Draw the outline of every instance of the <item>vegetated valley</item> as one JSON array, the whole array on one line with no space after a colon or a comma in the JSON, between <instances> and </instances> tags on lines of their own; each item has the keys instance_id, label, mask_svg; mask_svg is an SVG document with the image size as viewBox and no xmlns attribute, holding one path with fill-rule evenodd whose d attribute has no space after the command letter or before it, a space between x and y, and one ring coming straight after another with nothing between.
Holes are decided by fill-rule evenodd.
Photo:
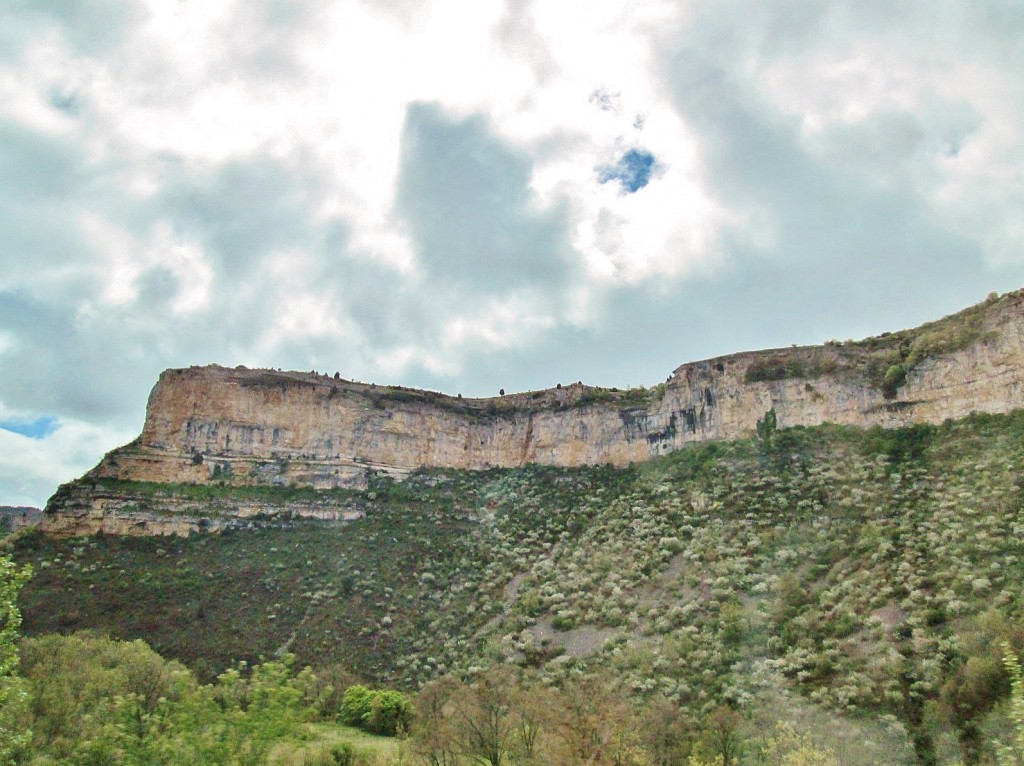
<instances>
[{"instance_id":1,"label":"vegetated valley","mask_svg":"<svg viewBox=\"0 0 1024 766\"><path fill-rule=\"evenodd\" d=\"M362 511L364 517L345 523L274 519L253 522L253 528L175 538L96 536L63 540L24 530L8 542L16 560L35 569L19 599L28 637L88 629L120 639L142 638L164 658L182 661L202 683L238 671L237 663L288 658L326 678L419 694L418 732L403 759L432 763L816 763L871 764L992 763L1015 735L1007 657L1024 649L1024 412L894 430L822 427L763 431L758 439L699 445L627 469L539 467L479 472L424 469L402 483L374 476L367 490L334 490L339 504ZM490 756L473 746L472 716L462 706L469 699L494 718L496 745ZM132 490L216 495L230 488L134 485ZM574 726L585 719L595 728L573 746ZM282 498L313 490L259 488ZM39 663L39 640L26 641Z\"/></svg>"}]
</instances>

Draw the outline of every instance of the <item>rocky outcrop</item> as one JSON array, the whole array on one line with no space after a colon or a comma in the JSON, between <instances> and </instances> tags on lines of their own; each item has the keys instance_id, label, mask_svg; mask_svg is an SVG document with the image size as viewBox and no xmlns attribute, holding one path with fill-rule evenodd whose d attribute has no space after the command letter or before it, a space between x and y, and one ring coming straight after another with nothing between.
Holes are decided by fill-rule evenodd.
<instances>
[{"instance_id":1,"label":"rocky outcrop","mask_svg":"<svg viewBox=\"0 0 1024 766\"><path fill-rule=\"evenodd\" d=\"M64 488L48 504L44 530L67 532L122 531L110 518L128 519L130 510L87 488L102 479L165 484L334 488L361 486L370 472L381 471L400 477L421 466L479 469L538 463L563 466L641 461L697 442L747 437L772 410L778 428L832 424L893 427L962 417L974 412L1004 413L1024 405L1024 290L987 300L963 312L916 329L860 341L735 354L682 365L662 384L650 389L619 391L576 384L488 399L471 399L418 390L362 384L322 374L209 366L164 371L150 396L144 430L136 441L111 453L72 490ZM176 500L160 511L152 504L135 513L181 514L183 508ZM148 515L134 526L148 532L163 526Z\"/></svg>"},{"instance_id":2,"label":"rocky outcrop","mask_svg":"<svg viewBox=\"0 0 1024 766\"><path fill-rule=\"evenodd\" d=\"M279 496L251 497L239 492L224 491L212 496L197 495L192 487L145 485L84 479L62 486L48 504L48 509L60 509L46 514L43 530L58 535L107 534L149 536L188 536L195 532L218 532L228 529L249 529L296 519L314 519L328 523L339 523L364 517L366 510L359 502L349 501L329 492L311 498L309 493L298 493L300 497L289 497L286 491Z\"/></svg>"},{"instance_id":3,"label":"rocky outcrop","mask_svg":"<svg viewBox=\"0 0 1024 766\"><path fill-rule=\"evenodd\" d=\"M42 510L34 507L22 506L0 506L0 536L5 532L13 532L23 527L32 527L38 525L42 519Z\"/></svg>"}]
</instances>

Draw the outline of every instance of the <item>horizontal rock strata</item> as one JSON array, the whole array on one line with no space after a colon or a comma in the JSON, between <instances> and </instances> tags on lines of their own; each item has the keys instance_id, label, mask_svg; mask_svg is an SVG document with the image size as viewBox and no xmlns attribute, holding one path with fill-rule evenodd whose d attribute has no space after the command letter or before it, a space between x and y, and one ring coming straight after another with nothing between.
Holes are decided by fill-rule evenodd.
<instances>
[{"instance_id":1,"label":"horizontal rock strata","mask_svg":"<svg viewBox=\"0 0 1024 766\"><path fill-rule=\"evenodd\" d=\"M44 529L61 533L163 529L157 517L121 523L132 514L89 484L104 479L171 484L257 485L326 488L362 486L369 472L382 471L400 477L421 466L472 469L521 466L530 463L570 466L641 461L699 442L749 437L771 410L779 428L833 423L864 427L936 423L977 412L1002 413L1022 407L1024 397L1024 291L990 299L962 313L925 326L864 341L741 353L682 365L661 385L648 390L616 391L577 384L487 399L471 399L418 390L363 384L321 374L212 366L166 370L151 393L143 432L137 440L108 454L73 490L62 488L48 506ZM172 502L157 514L153 506L132 512L166 517L184 510Z\"/></svg>"}]
</instances>

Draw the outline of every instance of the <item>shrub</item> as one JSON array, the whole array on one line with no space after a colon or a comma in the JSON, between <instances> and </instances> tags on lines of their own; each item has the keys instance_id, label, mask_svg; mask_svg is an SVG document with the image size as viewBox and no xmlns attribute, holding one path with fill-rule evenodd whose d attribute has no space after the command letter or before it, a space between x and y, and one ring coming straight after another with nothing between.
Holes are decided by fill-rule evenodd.
<instances>
[{"instance_id":1,"label":"shrub","mask_svg":"<svg viewBox=\"0 0 1024 766\"><path fill-rule=\"evenodd\" d=\"M905 384L908 370L904 364L893 364L886 371L883 378L882 387L883 395L887 398L894 398L899 388Z\"/></svg>"},{"instance_id":2,"label":"shrub","mask_svg":"<svg viewBox=\"0 0 1024 766\"><path fill-rule=\"evenodd\" d=\"M342 742L334 745L330 750L331 762L337 766L354 766L356 759L356 754L352 745L348 743Z\"/></svg>"},{"instance_id":3,"label":"shrub","mask_svg":"<svg viewBox=\"0 0 1024 766\"><path fill-rule=\"evenodd\" d=\"M412 715L411 703L401 692L389 690L374 691L369 714L365 721L365 728L372 733L387 736L395 736L408 730Z\"/></svg>"},{"instance_id":4,"label":"shrub","mask_svg":"<svg viewBox=\"0 0 1024 766\"><path fill-rule=\"evenodd\" d=\"M1021 762L1024 758L1024 676L1019 659L1008 643L1003 643L1004 665L1011 681L1011 695L1009 715L1013 728L1011 744L1001 747L998 753L998 763L1002 766Z\"/></svg>"},{"instance_id":5,"label":"shrub","mask_svg":"<svg viewBox=\"0 0 1024 766\"><path fill-rule=\"evenodd\" d=\"M555 631L564 631L572 629L575 625L575 615L571 614L560 614L554 617L552 621L552 626Z\"/></svg>"},{"instance_id":6,"label":"shrub","mask_svg":"<svg viewBox=\"0 0 1024 766\"><path fill-rule=\"evenodd\" d=\"M355 685L348 688L344 693L338 716L339 720L346 725L363 728L364 722L370 715L374 692L364 685Z\"/></svg>"},{"instance_id":7,"label":"shrub","mask_svg":"<svg viewBox=\"0 0 1024 766\"><path fill-rule=\"evenodd\" d=\"M362 685L355 685L348 688L343 697L338 717L345 724L363 729L372 733L387 736L394 736L408 729L412 715L411 703L402 693L390 690L374 690Z\"/></svg>"}]
</instances>

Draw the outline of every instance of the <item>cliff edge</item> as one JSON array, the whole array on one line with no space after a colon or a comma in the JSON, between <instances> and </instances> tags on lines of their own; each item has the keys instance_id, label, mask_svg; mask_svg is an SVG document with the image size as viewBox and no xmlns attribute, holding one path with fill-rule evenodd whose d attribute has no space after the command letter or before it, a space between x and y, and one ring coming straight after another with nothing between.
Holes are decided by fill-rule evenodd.
<instances>
[{"instance_id":1,"label":"cliff edge","mask_svg":"<svg viewBox=\"0 0 1024 766\"><path fill-rule=\"evenodd\" d=\"M964 311L917 328L859 341L741 353L680 365L665 382L649 389L616 390L577 384L486 399L471 399L418 390L358 383L322 374L210 366L165 370L150 395L144 429L137 440L110 453L83 478L61 488L48 504L42 529L57 532L132 531L109 523L107 517L126 517L125 504L152 520L135 527L160 531L151 508L139 510L137 501L109 497L110 481L186 485L307 487L321 489L363 486L370 470L400 477L421 466L478 469L537 463L564 466L642 461L696 442L748 437L771 411L779 428L833 424L894 427L959 418L974 412L1005 413L1024 406L1024 290L990 298ZM183 533L179 523L166 530Z\"/></svg>"}]
</instances>

